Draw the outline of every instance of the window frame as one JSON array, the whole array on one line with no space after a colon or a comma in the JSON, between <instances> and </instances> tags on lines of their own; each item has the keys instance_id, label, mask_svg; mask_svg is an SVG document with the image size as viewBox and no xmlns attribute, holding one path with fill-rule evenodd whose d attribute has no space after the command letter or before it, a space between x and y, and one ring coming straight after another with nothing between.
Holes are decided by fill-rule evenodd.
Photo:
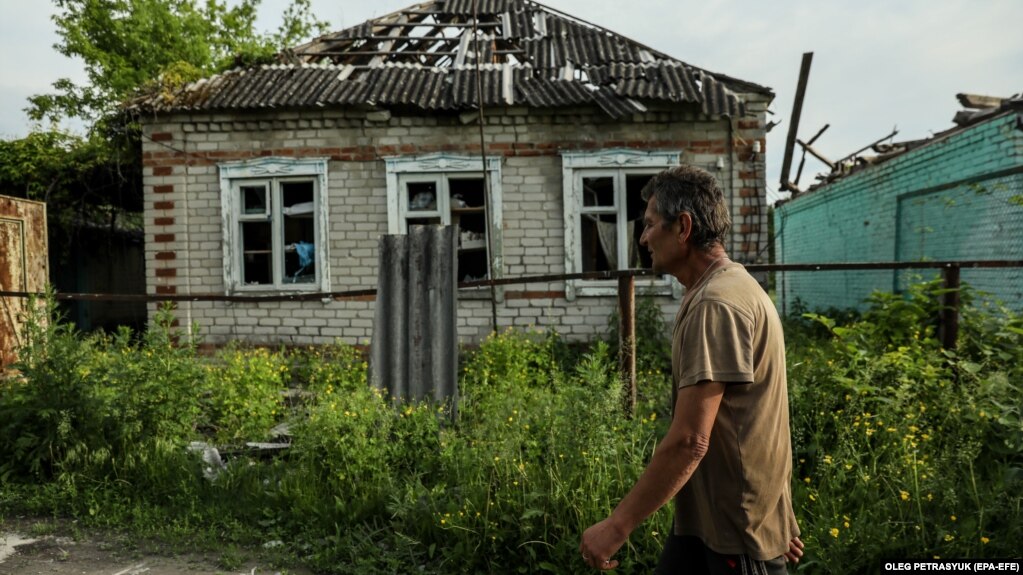
<instances>
[{"instance_id":1,"label":"window frame","mask_svg":"<svg viewBox=\"0 0 1023 575\"><path fill-rule=\"evenodd\" d=\"M565 239L565 273L582 273L582 215L586 213L610 213L609 207L584 206L583 189L583 179L587 177L612 177L615 187L613 211L616 215L617 231L616 238L627 237L627 223L625 217L627 203L622 195L625 188L625 179L628 174L655 174L667 168L680 165L681 150L647 151L624 149L609 149L593 152L566 152L562 154L562 174ZM566 297L570 302L578 296L613 296L617 294L617 282L612 280L577 280L566 280ZM674 277L666 274L652 279L637 278L636 288L639 293L657 295L670 295L676 298L681 297L681 286ZM618 261L627 261L627 242L616 241Z\"/></svg>"},{"instance_id":2,"label":"window frame","mask_svg":"<svg viewBox=\"0 0 1023 575\"><path fill-rule=\"evenodd\" d=\"M218 164L220 176L223 261L223 278L226 293L247 293L330 292L330 279L328 251L328 158L301 158L267 157ZM312 283L288 283L285 279L280 256L284 254L283 230L279 224L285 216L281 198L281 184L290 182L313 182L313 220L315 244L315 277ZM244 284L243 250L241 224L248 221L271 221L271 254L273 283L250 285ZM242 186L264 184L267 190L266 214L243 214L240 192Z\"/></svg>"},{"instance_id":3,"label":"window frame","mask_svg":"<svg viewBox=\"0 0 1023 575\"><path fill-rule=\"evenodd\" d=\"M482 158L444 153L384 158L386 167L388 228L390 234L407 234L407 221L421 215L425 218L436 217L445 225L450 225L452 220L449 186L450 180L465 179L484 176L484 166ZM486 178L489 188L490 197L487 203L487 233L491 234L488 252L490 278L497 279L503 277L503 223L501 169L501 157L487 157ZM409 199L404 186L410 182L434 182L437 195L435 209L427 211L410 210L408 205ZM499 287L496 291L499 302L503 299L503 290ZM489 298L489 290L485 291L485 295Z\"/></svg>"}]
</instances>

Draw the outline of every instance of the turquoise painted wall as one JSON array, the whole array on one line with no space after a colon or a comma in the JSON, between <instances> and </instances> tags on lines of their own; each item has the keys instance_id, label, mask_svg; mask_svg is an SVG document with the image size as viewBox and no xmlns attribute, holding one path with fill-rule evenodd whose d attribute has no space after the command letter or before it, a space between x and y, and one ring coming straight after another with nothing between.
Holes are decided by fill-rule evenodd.
<instances>
[{"instance_id":1,"label":"turquoise painted wall","mask_svg":"<svg viewBox=\"0 0 1023 575\"><path fill-rule=\"evenodd\" d=\"M1010 112L940 139L877 166L867 168L777 207L774 214L777 263L875 262L947 260L1023 259L1023 116ZM859 308L870 292L898 290L921 276L933 277L936 272L902 271L783 272L777 275L778 308L787 314L798 299L810 309ZM962 270L962 280L1015 308L1023 310L1023 269Z\"/></svg>"}]
</instances>

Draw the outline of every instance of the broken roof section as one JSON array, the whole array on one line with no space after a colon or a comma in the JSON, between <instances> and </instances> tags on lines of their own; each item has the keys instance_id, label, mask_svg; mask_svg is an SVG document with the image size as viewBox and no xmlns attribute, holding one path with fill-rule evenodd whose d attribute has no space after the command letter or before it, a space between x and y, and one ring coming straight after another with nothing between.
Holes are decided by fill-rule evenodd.
<instances>
[{"instance_id":1,"label":"broken roof section","mask_svg":"<svg viewBox=\"0 0 1023 575\"><path fill-rule=\"evenodd\" d=\"M133 107L155 111L194 111L326 107L359 105L415 107L424 110L462 110L476 107L480 99L484 106L528 105L534 107L557 107L594 103L615 119L647 109L643 101L695 104L705 115L739 117L745 112L740 93L756 93L774 97L769 88L694 67L605 29L528 0L476 0L478 15L473 14L474 0L433 0L321 37L279 55L281 64L230 71L186 86L175 93L142 97ZM477 94L477 53L479 61L481 99Z\"/></svg>"},{"instance_id":2,"label":"broken roof section","mask_svg":"<svg viewBox=\"0 0 1023 575\"><path fill-rule=\"evenodd\" d=\"M877 142L854 154L832 163L831 172L816 175L817 182L797 196L813 191L861 170L884 163L913 150L941 141L952 135L962 132L975 125L995 117L1014 112L1020 114L1020 128L1023 129L1023 94L1018 94L1005 98L963 93L959 93L956 98L965 109L957 112L952 120L955 126L934 134L927 138L895 142Z\"/></svg>"}]
</instances>

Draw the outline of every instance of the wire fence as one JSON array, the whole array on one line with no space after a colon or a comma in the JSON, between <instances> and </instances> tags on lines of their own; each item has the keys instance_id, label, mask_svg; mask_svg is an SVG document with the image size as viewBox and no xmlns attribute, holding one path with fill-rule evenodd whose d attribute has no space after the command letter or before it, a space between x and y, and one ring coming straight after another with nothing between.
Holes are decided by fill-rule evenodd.
<instances>
[{"instance_id":1,"label":"wire fence","mask_svg":"<svg viewBox=\"0 0 1023 575\"><path fill-rule=\"evenodd\" d=\"M343 301L375 299L377 289L360 289L356 290L259 295L240 295L216 293L169 294L67 293L56 293L52 296L58 301L103 302L235 302L261 303L317 301L331 300ZM1023 268L1023 260L980 260L976 261L886 262L808 263L780 264L749 264L744 267L751 273L765 275L792 272L877 271L890 270L939 270L945 279L946 287L957 291L961 283L961 269L998 269ZM614 271L523 276L458 283L459 291L477 291L483 288L527 284L565 282L573 280L614 280L658 275L648 269L629 269ZM11 291L0 291L0 298L22 298L45 295L39 292ZM958 302L949 301L953 309L958 316Z\"/></svg>"},{"instance_id":2,"label":"wire fence","mask_svg":"<svg viewBox=\"0 0 1023 575\"><path fill-rule=\"evenodd\" d=\"M1023 260L985 260L980 261L819 263L777 264L752 264L744 266L750 273L767 275L771 273L857 271L939 270L945 286L938 326L938 335L946 349L955 347L959 330L961 274L963 269L1004 269L1023 268ZM562 282L574 280L618 280L619 342L619 367L623 381L626 413L631 414L636 402L635 317L636 278L657 275L650 269L630 269L626 270L584 273L525 276L459 283L459 290L476 290L511 285ZM377 289L292 294L256 295L196 294L109 294L57 293L52 295L59 301L116 302L292 302L333 300L337 301L374 299L377 295ZM6 307L8 298L22 298L45 295L41 293L17 291L0 291L0 295Z\"/></svg>"}]
</instances>

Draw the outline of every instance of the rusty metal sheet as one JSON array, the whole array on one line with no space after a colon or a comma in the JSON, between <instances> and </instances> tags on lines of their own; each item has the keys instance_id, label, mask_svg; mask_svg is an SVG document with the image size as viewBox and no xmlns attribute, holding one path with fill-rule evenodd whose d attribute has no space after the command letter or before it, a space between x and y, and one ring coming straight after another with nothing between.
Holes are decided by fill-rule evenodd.
<instances>
[{"instance_id":1,"label":"rusty metal sheet","mask_svg":"<svg viewBox=\"0 0 1023 575\"><path fill-rule=\"evenodd\" d=\"M0 291L18 291L39 292L44 291L48 281L46 214L45 204L18 198L0 196ZM0 296L0 370L16 360L16 350L23 337L23 317L28 308L28 299Z\"/></svg>"}]
</instances>

